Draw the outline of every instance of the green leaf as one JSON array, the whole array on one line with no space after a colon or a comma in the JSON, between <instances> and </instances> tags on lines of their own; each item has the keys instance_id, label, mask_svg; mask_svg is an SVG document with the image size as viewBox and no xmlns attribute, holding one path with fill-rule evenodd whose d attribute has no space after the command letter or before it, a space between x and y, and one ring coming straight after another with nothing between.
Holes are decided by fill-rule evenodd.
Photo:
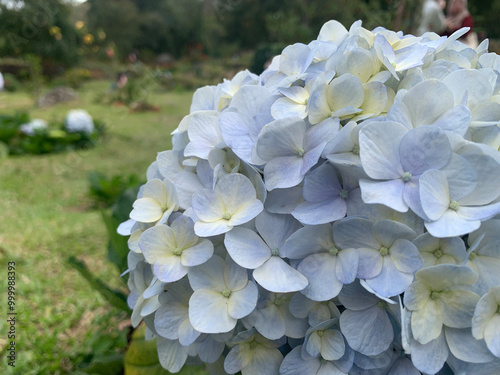
<instances>
[{"instance_id":1,"label":"green leaf","mask_svg":"<svg viewBox=\"0 0 500 375\"><path fill-rule=\"evenodd\" d=\"M72 256L68 258L68 263L74 268L88 281L90 285L104 297L112 305L128 313L130 312L127 302L126 296L122 293L116 290L112 289L104 283L98 278L93 275L88 269L86 265L75 257Z\"/></svg>"}]
</instances>

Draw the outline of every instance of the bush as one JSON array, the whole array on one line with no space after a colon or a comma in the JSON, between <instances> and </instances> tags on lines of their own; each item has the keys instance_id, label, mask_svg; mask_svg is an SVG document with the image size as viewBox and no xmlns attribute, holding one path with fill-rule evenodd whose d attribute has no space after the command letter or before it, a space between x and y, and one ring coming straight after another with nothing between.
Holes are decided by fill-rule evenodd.
<instances>
[{"instance_id":1,"label":"bush","mask_svg":"<svg viewBox=\"0 0 500 375\"><path fill-rule=\"evenodd\" d=\"M10 155L35 154L44 154L63 151L89 148L93 147L101 140L105 133L105 124L94 120L95 128L92 133L80 132L70 132L66 131L63 123L57 123L45 129L41 128L35 129L28 134L22 129L22 125L29 124L30 120L29 115L25 113L20 113L11 116L5 115L0 115L0 142L3 142L9 149Z\"/></svg>"}]
</instances>

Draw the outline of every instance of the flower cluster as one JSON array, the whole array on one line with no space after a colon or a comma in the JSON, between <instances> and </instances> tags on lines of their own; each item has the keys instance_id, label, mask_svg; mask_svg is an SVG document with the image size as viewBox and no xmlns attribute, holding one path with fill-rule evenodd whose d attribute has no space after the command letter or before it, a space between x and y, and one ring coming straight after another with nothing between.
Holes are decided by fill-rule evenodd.
<instances>
[{"instance_id":1,"label":"flower cluster","mask_svg":"<svg viewBox=\"0 0 500 375\"><path fill-rule=\"evenodd\" d=\"M91 117L87 111L79 109L80 110L70 110L67 115L64 125L67 132L81 132L89 134L93 133L94 129L94 123Z\"/></svg>"},{"instance_id":2,"label":"flower cluster","mask_svg":"<svg viewBox=\"0 0 500 375\"><path fill-rule=\"evenodd\" d=\"M178 372L187 361L204 362L214 373L283 375L350 374L496 374L500 366L500 56L487 52L487 40L474 51L456 40L467 31L460 30L447 39L430 32L418 37L380 28L368 31L357 22L348 30L335 20L324 24L316 41L287 46L260 77L243 70L230 81L196 90L190 110L173 133L173 149L159 153L147 172L148 181L141 189L129 218L118 231L129 235L130 306L135 327L143 318L151 335L157 335L160 362L170 372Z\"/></svg>"}]
</instances>

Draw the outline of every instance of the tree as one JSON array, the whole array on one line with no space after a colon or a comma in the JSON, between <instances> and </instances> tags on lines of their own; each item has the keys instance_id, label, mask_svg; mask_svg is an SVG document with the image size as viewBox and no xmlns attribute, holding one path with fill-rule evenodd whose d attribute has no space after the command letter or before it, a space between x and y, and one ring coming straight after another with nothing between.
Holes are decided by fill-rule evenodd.
<instances>
[{"instance_id":1,"label":"tree","mask_svg":"<svg viewBox=\"0 0 500 375\"><path fill-rule=\"evenodd\" d=\"M58 0L24 0L23 2L15 1L7 4L0 4L0 54L4 56L21 56L29 54L38 56L44 64L51 63L58 63L68 66L75 63L78 59L78 47L80 43L79 37L74 27L69 20L70 14L69 7Z\"/></svg>"}]
</instances>

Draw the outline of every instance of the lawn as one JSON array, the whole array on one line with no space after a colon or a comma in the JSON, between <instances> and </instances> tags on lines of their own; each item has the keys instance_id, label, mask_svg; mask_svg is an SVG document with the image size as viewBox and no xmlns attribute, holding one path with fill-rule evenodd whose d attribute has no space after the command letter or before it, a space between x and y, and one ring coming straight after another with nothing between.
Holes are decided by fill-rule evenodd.
<instances>
[{"instance_id":1,"label":"lawn","mask_svg":"<svg viewBox=\"0 0 500 375\"><path fill-rule=\"evenodd\" d=\"M67 262L68 256L75 256L84 261L93 272L114 287L127 292L115 266L106 260L107 235L98 210L92 209L88 196L87 172L93 170L112 175L135 173L144 178L146 169L155 158L157 152L171 147L169 135L189 109L192 93L149 93L150 102L161 107L160 112L130 113L123 107L110 107L94 103L95 95L108 89L108 82L89 82L79 92L80 100L46 109L34 109L30 97L23 93L0 93L0 114L12 114L18 110L30 110L31 117L49 120L61 120L70 108L85 108L94 118L106 121L108 132L105 141L94 149L52 155L11 157L0 161L0 210L2 217L0 224L0 257L2 294L0 328L1 374L79 374L78 364L91 354L122 350L127 345L128 315L110 306ZM7 328L7 281L7 262L16 261L16 335L17 355L14 369L6 364Z\"/></svg>"}]
</instances>

